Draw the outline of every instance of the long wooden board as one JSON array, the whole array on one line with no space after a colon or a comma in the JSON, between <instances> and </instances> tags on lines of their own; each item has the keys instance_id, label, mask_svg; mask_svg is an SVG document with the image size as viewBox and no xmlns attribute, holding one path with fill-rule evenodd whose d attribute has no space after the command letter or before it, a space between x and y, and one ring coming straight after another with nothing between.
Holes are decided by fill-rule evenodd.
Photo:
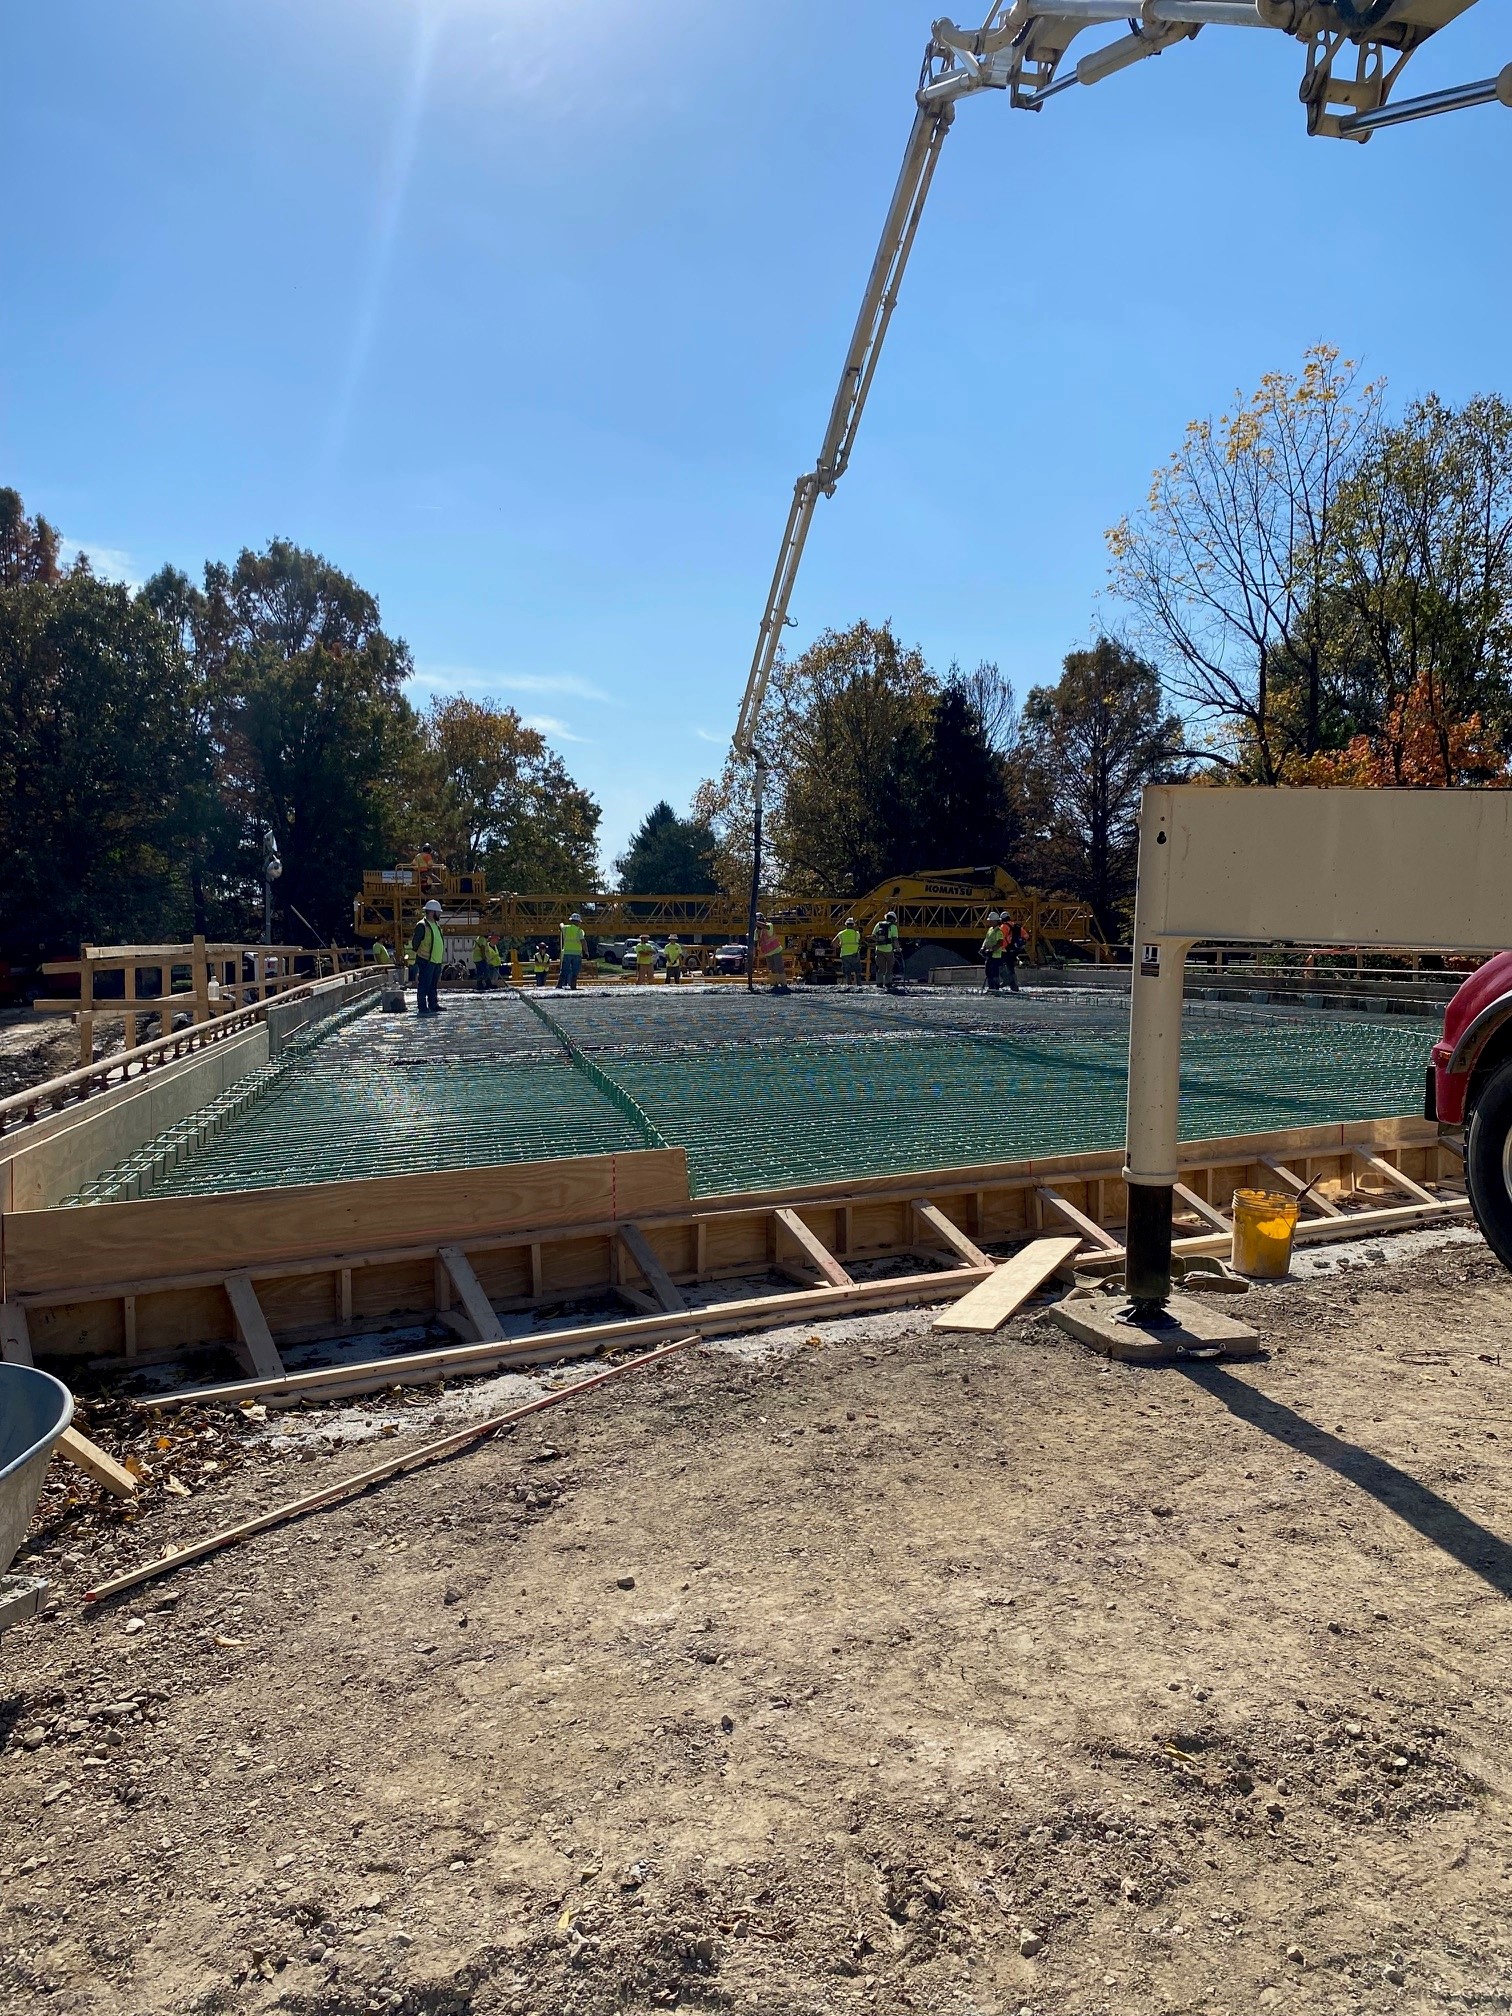
<instances>
[{"instance_id":1,"label":"long wooden board","mask_svg":"<svg viewBox=\"0 0 1512 2016\"><path fill-rule=\"evenodd\" d=\"M427 1241L461 1245L476 1236L518 1225L545 1228L599 1218L616 1219L689 1204L684 1149L672 1148L232 1193L211 1197L143 1199L73 1210L25 1211L6 1215L4 1256L6 1296L66 1287L76 1289L164 1270L143 1265L144 1254L171 1255L175 1272L234 1271L337 1252Z\"/></svg>"},{"instance_id":2,"label":"long wooden board","mask_svg":"<svg viewBox=\"0 0 1512 2016\"><path fill-rule=\"evenodd\" d=\"M938 1330L984 1333L995 1333L1083 1244L1079 1237L1067 1235L1037 1239L995 1270L991 1276L935 1319L933 1327Z\"/></svg>"},{"instance_id":3,"label":"long wooden board","mask_svg":"<svg viewBox=\"0 0 1512 2016\"><path fill-rule=\"evenodd\" d=\"M673 1313L518 1336L497 1344L461 1345L375 1360L351 1362L274 1381L249 1380L152 1396L137 1403L148 1412L213 1401L236 1402L269 1394L331 1396L376 1390L408 1380L470 1374L636 1345L693 1328L709 1337L914 1303L954 1300L982 1280L980 1269L965 1269L885 1278L872 1282L712 1303L685 1316Z\"/></svg>"}]
</instances>

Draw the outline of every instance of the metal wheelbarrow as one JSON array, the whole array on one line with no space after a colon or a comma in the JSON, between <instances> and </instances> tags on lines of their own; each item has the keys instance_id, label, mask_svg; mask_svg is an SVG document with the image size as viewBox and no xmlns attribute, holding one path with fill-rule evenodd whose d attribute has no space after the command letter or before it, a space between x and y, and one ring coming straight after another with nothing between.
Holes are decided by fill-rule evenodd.
<instances>
[{"instance_id":1,"label":"metal wheelbarrow","mask_svg":"<svg viewBox=\"0 0 1512 2016\"><path fill-rule=\"evenodd\" d=\"M0 1629L36 1612L47 1582L8 1574L36 1507L56 1443L71 1423L74 1409L72 1394L59 1380L32 1367L0 1362Z\"/></svg>"}]
</instances>

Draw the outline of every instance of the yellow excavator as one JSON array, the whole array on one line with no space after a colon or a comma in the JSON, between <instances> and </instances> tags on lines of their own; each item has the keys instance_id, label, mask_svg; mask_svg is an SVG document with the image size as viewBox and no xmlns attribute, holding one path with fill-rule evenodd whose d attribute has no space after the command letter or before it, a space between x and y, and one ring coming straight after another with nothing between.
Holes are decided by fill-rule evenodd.
<instances>
[{"instance_id":1,"label":"yellow excavator","mask_svg":"<svg viewBox=\"0 0 1512 2016\"><path fill-rule=\"evenodd\" d=\"M1512 62L1491 78L1399 100L1393 94L1406 66L1429 39L1477 4L1479 0L1143 0L1000 0L975 31L938 19L931 32L915 97L915 118L817 461L797 482L733 739L736 757L756 764L758 816L764 763L759 736L761 710L817 500L833 494L847 465L936 167L958 105L968 98L998 91L1016 108L1038 113L1076 87L1091 86L1214 31L1244 30L1293 37L1306 51L1300 95L1311 135L1365 144L1386 128L1487 105L1512 106ZM1071 47L1086 31L1121 24L1126 32L1074 59Z\"/></svg>"}]
</instances>

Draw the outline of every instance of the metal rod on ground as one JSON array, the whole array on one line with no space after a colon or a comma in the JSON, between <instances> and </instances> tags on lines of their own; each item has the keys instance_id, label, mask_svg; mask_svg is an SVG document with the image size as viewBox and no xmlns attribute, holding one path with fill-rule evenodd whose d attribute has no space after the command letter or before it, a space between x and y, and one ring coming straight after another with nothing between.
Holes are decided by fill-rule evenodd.
<instances>
[{"instance_id":1,"label":"metal rod on ground","mask_svg":"<svg viewBox=\"0 0 1512 2016\"><path fill-rule=\"evenodd\" d=\"M647 1367L702 1341L701 1333L695 1332L528 1403L397 1456L320 1491L285 1504L113 1578L85 1592L85 1603L99 1602L309 1512L323 1508L389 1478L466 1447L522 1419L638 1369Z\"/></svg>"}]
</instances>

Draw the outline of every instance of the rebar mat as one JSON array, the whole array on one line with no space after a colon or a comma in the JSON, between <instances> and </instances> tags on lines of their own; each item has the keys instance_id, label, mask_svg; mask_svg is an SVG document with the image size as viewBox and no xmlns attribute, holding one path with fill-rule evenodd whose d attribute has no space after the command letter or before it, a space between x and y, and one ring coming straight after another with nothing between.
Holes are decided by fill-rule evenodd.
<instances>
[{"instance_id":1,"label":"rebar mat","mask_svg":"<svg viewBox=\"0 0 1512 2016\"><path fill-rule=\"evenodd\" d=\"M550 1028L509 995L449 997L438 1021L367 1014L309 1047L272 1087L207 1135L188 1122L133 1158L137 1186L158 1195L187 1195L641 1148L655 1135L685 1147L695 1194L1114 1148L1124 1136L1128 997L1070 993L1015 996L796 994L786 998L689 989L598 996L551 993L548 1013L583 1059L575 1066ZM1429 1028L1416 1020L1190 1003L1184 1044L1181 1135L1191 1139L1416 1112ZM94 1198L123 1193L106 1177L90 1187Z\"/></svg>"}]
</instances>

